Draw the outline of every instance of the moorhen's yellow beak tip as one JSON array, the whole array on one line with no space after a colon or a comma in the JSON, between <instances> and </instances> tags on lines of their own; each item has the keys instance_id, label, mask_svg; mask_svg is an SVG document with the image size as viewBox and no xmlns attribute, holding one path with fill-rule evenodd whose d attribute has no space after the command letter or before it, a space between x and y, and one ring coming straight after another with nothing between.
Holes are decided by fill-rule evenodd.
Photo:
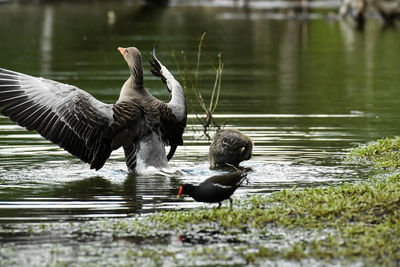
<instances>
[{"instance_id":1,"label":"moorhen's yellow beak tip","mask_svg":"<svg viewBox=\"0 0 400 267\"><path fill-rule=\"evenodd\" d=\"M122 55L126 52L126 48L118 47L118 49Z\"/></svg>"},{"instance_id":2,"label":"moorhen's yellow beak tip","mask_svg":"<svg viewBox=\"0 0 400 267\"><path fill-rule=\"evenodd\" d=\"M177 197L178 198L180 198L181 195L183 190L183 186L180 186L179 191Z\"/></svg>"}]
</instances>

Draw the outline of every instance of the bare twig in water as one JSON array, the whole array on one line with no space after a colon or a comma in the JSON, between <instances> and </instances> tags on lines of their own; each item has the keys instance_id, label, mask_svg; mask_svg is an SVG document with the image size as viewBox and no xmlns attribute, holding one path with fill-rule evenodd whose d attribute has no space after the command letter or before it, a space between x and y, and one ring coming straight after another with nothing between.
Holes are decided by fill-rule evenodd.
<instances>
[{"instance_id":1,"label":"bare twig in water","mask_svg":"<svg viewBox=\"0 0 400 267\"><path fill-rule=\"evenodd\" d=\"M198 47L196 63L196 67L193 75L189 68L189 66L185 52L182 49L181 53L183 62L182 68L176 56L175 52L173 52L173 57L176 63L179 74L183 84L184 89L187 93L189 87L194 95L197 103L204 112L205 116L196 114L196 118L203 127L203 132L205 136L209 139L211 139L208 133L208 130L211 126L219 130L221 126L217 124L213 116L213 112L214 113L218 105L220 95L222 76L223 67L222 56L220 52L218 55L218 65L216 68L212 63L211 65L214 70L216 74L214 85L212 91L210 100L208 106L206 103L202 95L198 90L198 83L200 63L203 46L203 43L205 39L206 33L203 33L200 38ZM192 99L189 99L189 107L193 112L193 106Z\"/></svg>"},{"instance_id":2,"label":"bare twig in water","mask_svg":"<svg viewBox=\"0 0 400 267\"><path fill-rule=\"evenodd\" d=\"M224 164L226 165L233 168L237 171L240 171L240 169L239 169L235 166L231 164L227 163Z\"/></svg>"}]
</instances>

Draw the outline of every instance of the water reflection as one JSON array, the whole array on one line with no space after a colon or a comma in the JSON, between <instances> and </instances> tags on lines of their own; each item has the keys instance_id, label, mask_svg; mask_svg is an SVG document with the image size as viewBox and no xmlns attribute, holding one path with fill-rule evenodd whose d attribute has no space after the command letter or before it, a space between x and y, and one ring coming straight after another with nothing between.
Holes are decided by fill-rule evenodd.
<instances>
[{"instance_id":1,"label":"water reflection","mask_svg":"<svg viewBox=\"0 0 400 267\"><path fill-rule=\"evenodd\" d=\"M50 6L46 6L44 9L44 14L43 23L42 34L40 42L41 60L41 73L44 75L48 75L51 71L52 49L53 27L53 19L54 15L53 8Z\"/></svg>"},{"instance_id":2,"label":"water reflection","mask_svg":"<svg viewBox=\"0 0 400 267\"><path fill-rule=\"evenodd\" d=\"M145 213L154 211L160 205L164 205L175 202L179 180L173 177L168 179L162 175L147 177L142 177L128 174L123 182L111 182L110 179L100 176L95 176L62 183L58 182L50 186L43 185L37 188L31 187L22 188L15 185L9 190L3 186L0 186L0 193L4 198L8 192L14 191L13 197L8 197L9 200L0 201L0 221L36 221L71 220L81 218L106 217L124 217L140 213ZM48 180L44 181L52 182Z\"/></svg>"},{"instance_id":3,"label":"water reflection","mask_svg":"<svg viewBox=\"0 0 400 267\"><path fill-rule=\"evenodd\" d=\"M4 125L0 128L4 134L0 136L0 159L1 164L0 171L1 180L0 189L0 220L4 221L69 220L98 217L124 217L139 213L146 213L164 209L194 208L205 205L186 197L182 202L176 199L177 190L180 184L187 183L197 184L211 176L232 171L228 169L209 170L208 153L209 141L201 140L201 125L189 125L189 130L184 134L185 146L178 149L174 158L170 163L172 168L182 171L183 175L174 174L145 176L138 176L127 173L122 149L115 151L103 169L98 172L89 169L88 165L81 162L55 146L51 145L36 134L28 134L17 126ZM355 142L364 142L365 137L352 127L356 124L362 125L377 118L368 114L356 113L352 114L216 114L216 119L224 120L229 119L231 123L227 127L236 128L240 125L240 130L251 138L254 143L253 158L240 164L248 174L249 183L242 186L235 193L235 197L242 198L252 193L269 193L294 186L303 187L332 184L362 179L368 175L366 169L344 164L341 154ZM196 117L190 114L189 118Z\"/></svg>"},{"instance_id":4,"label":"water reflection","mask_svg":"<svg viewBox=\"0 0 400 267\"><path fill-rule=\"evenodd\" d=\"M254 193L266 194L294 186L303 187L335 184L363 179L369 175L369 170L344 163L342 157L350 147L386 136L396 135L400 130L399 115L400 82L398 78L399 62L392 59L400 57L400 35L392 29L383 30L379 21L368 21L364 32L359 32L335 20L327 22L324 15L287 16L253 8L176 7L171 0L171 6L155 8L147 6L103 4L95 7L87 4L70 4L43 6L20 6L16 8L5 5L0 9L0 34L5 38L0 44L0 66L31 74L44 76L79 86L105 102L113 103L126 76L126 67L115 48L119 46L132 45L139 47L146 62L154 44L158 43L163 48L160 52L163 62L178 74L170 51L186 50L189 67L194 68L198 37L207 30L207 45L199 73L200 77L199 89L205 98L209 97L215 74L209 66L209 59L222 50L225 65L222 84L222 93L216 116L217 121L227 123L227 127L239 129L254 140L254 154L251 160L241 164L247 170L250 183L235 191L235 197L243 198ZM193 108L188 129L184 137L185 147L180 147L171 163L172 167L183 172L184 176L132 176L127 173L122 151L116 151L101 172L90 171L87 166L34 133L27 132L0 116L0 221L36 220L79 219L90 217L115 217L166 209L192 208L202 206L188 198L181 201L176 201L176 190L180 183L198 183L209 177L229 170L210 170L207 157L209 141L201 137L201 127L196 122ZM149 66L144 65L146 85L158 98L169 98L165 88L148 72Z\"/></svg>"}]
</instances>

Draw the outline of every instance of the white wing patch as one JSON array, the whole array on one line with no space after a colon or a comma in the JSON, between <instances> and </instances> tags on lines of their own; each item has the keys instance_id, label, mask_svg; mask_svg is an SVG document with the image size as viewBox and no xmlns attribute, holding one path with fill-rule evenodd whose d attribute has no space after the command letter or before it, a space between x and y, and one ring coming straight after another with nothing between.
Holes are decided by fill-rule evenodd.
<instances>
[{"instance_id":1,"label":"white wing patch","mask_svg":"<svg viewBox=\"0 0 400 267\"><path fill-rule=\"evenodd\" d=\"M214 185L218 187L226 189L230 189L234 187L231 186L221 185L222 184L215 183L211 183Z\"/></svg>"},{"instance_id":2,"label":"white wing patch","mask_svg":"<svg viewBox=\"0 0 400 267\"><path fill-rule=\"evenodd\" d=\"M243 176L240 180L240 181L236 183L236 185L238 188L245 179L246 179L247 175L248 174L244 175Z\"/></svg>"}]
</instances>

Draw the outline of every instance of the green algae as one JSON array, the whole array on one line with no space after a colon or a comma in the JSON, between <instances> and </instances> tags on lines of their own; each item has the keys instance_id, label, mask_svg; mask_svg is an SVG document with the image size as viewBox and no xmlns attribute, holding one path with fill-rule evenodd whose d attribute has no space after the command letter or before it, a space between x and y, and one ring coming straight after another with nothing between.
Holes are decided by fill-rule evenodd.
<instances>
[{"instance_id":1,"label":"green algae","mask_svg":"<svg viewBox=\"0 0 400 267\"><path fill-rule=\"evenodd\" d=\"M299 259L310 258L325 260L335 260L350 261L359 259L382 264L394 264L400 260L400 197L400 191L399 174L389 178L353 184L345 184L341 186L331 187L312 188L301 190L293 189L284 191L267 196L255 196L241 202L232 210L227 208L217 209L201 209L185 211L169 211L155 214L147 218L158 227L165 229L178 229L182 231L195 225L197 229L211 225L227 234L234 229L239 229L244 232L254 229L261 230L265 228L284 227L288 229L309 230L331 229L333 233L326 235L322 238L296 242L289 247L275 250L261 245L252 252L247 252L241 255L249 261L259 260L264 257L271 258ZM256 231L252 234L260 234Z\"/></svg>"},{"instance_id":2,"label":"green algae","mask_svg":"<svg viewBox=\"0 0 400 267\"><path fill-rule=\"evenodd\" d=\"M387 219L396 219L399 211L400 191L399 176L397 175L386 179L354 184L349 184L333 187L310 188L302 190L292 189L275 193L270 196L255 196L237 203L233 211L227 208L215 209L201 209L181 211L164 211L150 216L149 220L158 223L159 227L171 229L184 228L187 224L216 223L223 229L230 229L234 228L243 229L251 227L256 228L262 228L269 224L273 224L277 226L296 227L311 227L315 228L326 227L334 227L341 224L357 222L377 223Z\"/></svg>"},{"instance_id":3,"label":"green algae","mask_svg":"<svg viewBox=\"0 0 400 267\"><path fill-rule=\"evenodd\" d=\"M307 231L312 230L329 229L333 232L322 237L294 243L285 248L273 249L261 245L249 252L241 253L242 257L251 262L265 258L282 258L299 260L309 258L324 260L340 260L348 263L359 260L376 264L395 265L400 262L400 174L393 173L388 177L378 177L354 184L347 183L339 186L284 190L268 196L257 195L241 201L236 200L235 208L231 210L227 208L215 209L202 209L178 211L167 211L155 214L146 219L163 229L174 229L179 231L190 229L194 226L198 229L212 226L227 234L234 228L246 233L251 228L254 234L265 228L283 227L287 229L294 229ZM350 157L368 160L374 167L393 170L397 169L400 163L399 151L400 147L400 137L379 140L366 146L353 149L350 153Z\"/></svg>"},{"instance_id":4,"label":"green algae","mask_svg":"<svg viewBox=\"0 0 400 267\"><path fill-rule=\"evenodd\" d=\"M349 154L349 159L363 160L371 164L375 167L379 169L392 170L397 170L400 166L400 137L394 137L392 138L387 138L378 140L367 145L361 146L357 148L352 149Z\"/></svg>"}]
</instances>

